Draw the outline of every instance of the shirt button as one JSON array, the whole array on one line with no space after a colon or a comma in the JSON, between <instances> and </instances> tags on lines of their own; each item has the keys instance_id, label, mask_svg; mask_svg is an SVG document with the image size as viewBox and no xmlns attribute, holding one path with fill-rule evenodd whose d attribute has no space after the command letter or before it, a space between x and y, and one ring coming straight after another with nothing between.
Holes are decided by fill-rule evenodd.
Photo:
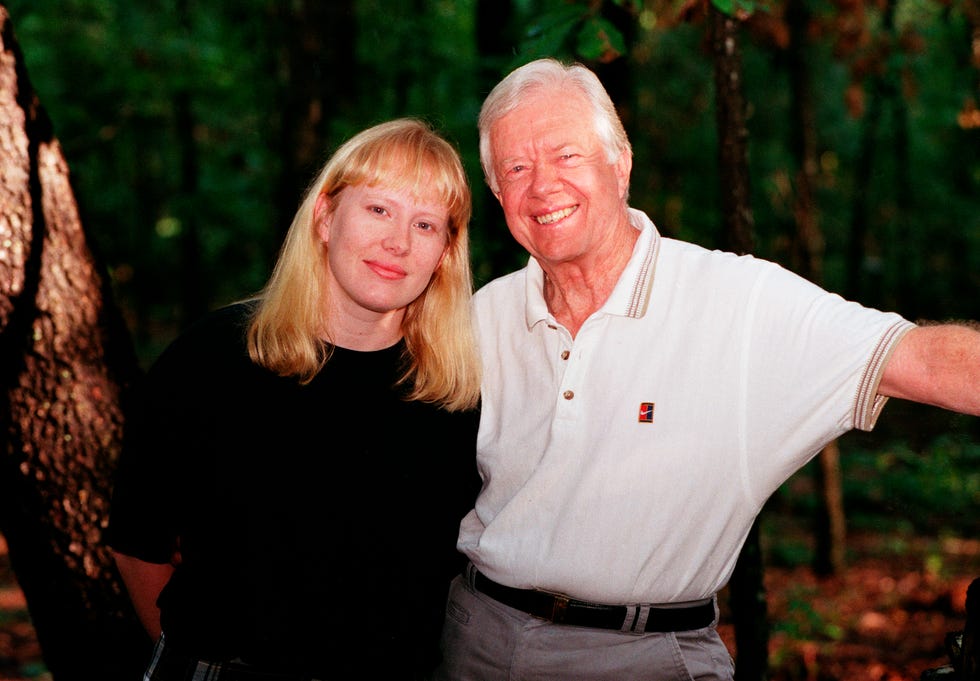
<instances>
[{"instance_id":1,"label":"shirt button","mask_svg":"<svg viewBox=\"0 0 980 681\"><path fill-rule=\"evenodd\" d=\"M567 390L563 392L563 396L566 400L570 400L574 398L574 392L571 390Z\"/></svg>"},{"instance_id":2,"label":"shirt button","mask_svg":"<svg viewBox=\"0 0 980 681\"><path fill-rule=\"evenodd\" d=\"M562 360L567 360L570 354L571 353L567 350L563 350L560 355Z\"/></svg>"}]
</instances>

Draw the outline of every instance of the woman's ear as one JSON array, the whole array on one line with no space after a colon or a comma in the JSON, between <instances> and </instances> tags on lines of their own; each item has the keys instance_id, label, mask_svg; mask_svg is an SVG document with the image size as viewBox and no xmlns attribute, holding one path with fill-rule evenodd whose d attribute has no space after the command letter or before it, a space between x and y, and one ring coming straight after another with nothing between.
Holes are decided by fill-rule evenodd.
<instances>
[{"instance_id":1,"label":"woman's ear","mask_svg":"<svg viewBox=\"0 0 980 681\"><path fill-rule=\"evenodd\" d=\"M330 197L325 193L321 193L317 198L314 208L314 213L313 217L315 228L321 240L325 245L329 240L329 227L331 222L332 214L330 207Z\"/></svg>"}]
</instances>

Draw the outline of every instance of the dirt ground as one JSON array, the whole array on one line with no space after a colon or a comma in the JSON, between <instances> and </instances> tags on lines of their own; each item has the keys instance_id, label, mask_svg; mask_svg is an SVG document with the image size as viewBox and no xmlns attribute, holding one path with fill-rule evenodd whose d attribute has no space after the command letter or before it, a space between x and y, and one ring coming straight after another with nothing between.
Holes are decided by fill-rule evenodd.
<instances>
[{"instance_id":1,"label":"dirt ground","mask_svg":"<svg viewBox=\"0 0 980 681\"><path fill-rule=\"evenodd\" d=\"M942 644L947 633L963 629L966 589L973 578L980 577L980 540L939 540L935 538L896 539L877 535L848 536L849 567L843 576L818 580L808 567L766 566L767 605L771 623L770 658L771 681L919 681L922 671L949 664ZM23 599L6 561L6 547L0 536L0 679L10 681L49 680ZM734 632L727 616L727 592L720 595L722 611L721 635L735 653Z\"/></svg>"},{"instance_id":2,"label":"dirt ground","mask_svg":"<svg viewBox=\"0 0 980 681\"><path fill-rule=\"evenodd\" d=\"M943 644L947 633L961 631L964 626L966 591L971 581L980 576L980 540L917 538L900 540L876 535L848 536L849 566L843 575L819 580L808 567L767 567L765 578L771 630L769 650L771 681L918 681L924 671L950 664ZM730 649L735 651L734 634L723 613L720 630Z\"/></svg>"},{"instance_id":3,"label":"dirt ground","mask_svg":"<svg viewBox=\"0 0 980 681\"><path fill-rule=\"evenodd\" d=\"M37 681L50 678L42 662L40 649L26 609L25 599L16 582L11 570L7 556L7 545L0 535L0 679L21 681L29 679Z\"/></svg>"}]
</instances>

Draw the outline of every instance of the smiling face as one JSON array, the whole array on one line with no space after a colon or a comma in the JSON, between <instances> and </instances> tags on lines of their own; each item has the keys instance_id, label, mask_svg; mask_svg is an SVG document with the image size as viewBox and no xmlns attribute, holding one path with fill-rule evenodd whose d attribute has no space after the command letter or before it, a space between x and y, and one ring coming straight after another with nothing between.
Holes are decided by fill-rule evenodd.
<instances>
[{"instance_id":1,"label":"smiling face","mask_svg":"<svg viewBox=\"0 0 980 681\"><path fill-rule=\"evenodd\" d=\"M525 95L522 104L498 120L490 131L490 148L499 189L496 195L502 206L509 229L516 240L547 269L570 263L580 265L601 261L604 249L612 247L610 235L628 222L625 201L631 163L629 154L621 154L617 162L610 164L594 125L594 113L584 95L574 90L538 88Z\"/></svg>"},{"instance_id":2,"label":"smiling face","mask_svg":"<svg viewBox=\"0 0 980 681\"><path fill-rule=\"evenodd\" d=\"M406 190L394 190L381 185L349 185L332 198L323 193L317 201L315 217L319 238L327 245L328 272L327 286L334 311L367 321L393 315L402 316L406 307L424 291L447 250L449 227L449 213L446 204L418 197Z\"/></svg>"}]
</instances>

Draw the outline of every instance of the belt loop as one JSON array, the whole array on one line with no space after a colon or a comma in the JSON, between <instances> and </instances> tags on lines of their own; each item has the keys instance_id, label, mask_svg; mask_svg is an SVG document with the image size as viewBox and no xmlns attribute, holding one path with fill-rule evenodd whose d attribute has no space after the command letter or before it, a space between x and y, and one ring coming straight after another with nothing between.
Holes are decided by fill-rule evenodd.
<instances>
[{"instance_id":1,"label":"belt loop","mask_svg":"<svg viewBox=\"0 0 980 681\"><path fill-rule=\"evenodd\" d=\"M467 563L465 571L465 577L468 584L471 588L476 588L476 580L477 570L474 565L471 561Z\"/></svg>"},{"instance_id":2,"label":"belt loop","mask_svg":"<svg viewBox=\"0 0 980 681\"><path fill-rule=\"evenodd\" d=\"M634 630L641 605L626 605L626 615L620 630L623 633L630 633Z\"/></svg>"},{"instance_id":3,"label":"belt loop","mask_svg":"<svg viewBox=\"0 0 980 681\"><path fill-rule=\"evenodd\" d=\"M652 608L648 604L638 605L638 609L632 628L630 629L631 633L642 634L646 633L646 625Z\"/></svg>"}]
</instances>

